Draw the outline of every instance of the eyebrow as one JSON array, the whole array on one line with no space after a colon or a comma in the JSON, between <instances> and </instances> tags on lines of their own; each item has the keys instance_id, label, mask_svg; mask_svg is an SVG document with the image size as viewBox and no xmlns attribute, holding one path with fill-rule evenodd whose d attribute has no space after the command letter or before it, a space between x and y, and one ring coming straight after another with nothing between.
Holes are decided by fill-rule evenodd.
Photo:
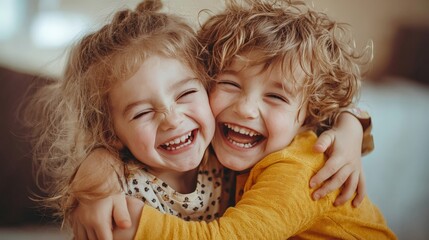
<instances>
[{"instance_id":1,"label":"eyebrow","mask_svg":"<svg viewBox=\"0 0 429 240\"><path fill-rule=\"evenodd\" d=\"M190 82L197 81L199 81L198 78L194 77L187 77L189 78L185 78L178 81L171 85L170 85L168 89L170 90L177 89L180 85L184 85Z\"/></svg>"},{"instance_id":2,"label":"eyebrow","mask_svg":"<svg viewBox=\"0 0 429 240\"><path fill-rule=\"evenodd\" d=\"M128 104L125 108L123 112L123 116L127 116L126 115L129 111L135 107L144 103L145 102L147 102L147 99L144 99Z\"/></svg>"},{"instance_id":3,"label":"eyebrow","mask_svg":"<svg viewBox=\"0 0 429 240\"><path fill-rule=\"evenodd\" d=\"M231 69L225 69L221 72L219 73L221 74L225 74L238 75L239 72L235 70Z\"/></svg>"},{"instance_id":4,"label":"eyebrow","mask_svg":"<svg viewBox=\"0 0 429 240\"><path fill-rule=\"evenodd\" d=\"M193 81L197 81L199 80L195 77L188 77L190 78L185 78L176 82L168 87L169 92L170 91L174 89L176 89L181 85L183 85ZM137 106L142 104L148 101L147 97L143 99L130 103L124 108L123 115L124 116L132 109Z\"/></svg>"},{"instance_id":5,"label":"eyebrow","mask_svg":"<svg viewBox=\"0 0 429 240\"><path fill-rule=\"evenodd\" d=\"M297 94L297 93L292 91L288 85L288 84L283 83L279 81L274 81L272 85L274 88L281 89L291 96L295 97Z\"/></svg>"}]
</instances>

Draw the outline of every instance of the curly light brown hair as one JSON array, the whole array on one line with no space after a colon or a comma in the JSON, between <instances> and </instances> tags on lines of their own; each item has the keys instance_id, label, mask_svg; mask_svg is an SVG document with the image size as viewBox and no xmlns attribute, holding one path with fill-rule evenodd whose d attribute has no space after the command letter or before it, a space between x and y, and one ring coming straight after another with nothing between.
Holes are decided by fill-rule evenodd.
<instances>
[{"instance_id":1,"label":"curly light brown hair","mask_svg":"<svg viewBox=\"0 0 429 240\"><path fill-rule=\"evenodd\" d=\"M305 126L317 129L331 125L339 113L340 108L348 106L352 103L359 89L361 78L361 67L370 61L372 57L372 49L370 45L361 51L357 50L349 30L348 25L331 20L326 14L313 10L301 1L275 0L243 0L239 2L232 0L226 0L226 10L209 18L202 26L198 34L200 42L205 46L204 59L208 74L214 78L228 67L234 59L252 52L258 52L258 59L251 59L252 64L264 64L268 66L272 64L278 64L285 73L292 73L294 68L300 67L305 73L304 85L303 89L304 97L308 102Z\"/></svg>"},{"instance_id":2,"label":"curly light brown hair","mask_svg":"<svg viewBox=\"0 0 429 240\"><path fill-rule=\"evenodd\" d=\"M34 160L37 172L36 179L41 180L38 184L48 195L45 202L47 206L54 209L61 220L67 215L75 201L70 202L73 194L70 186L74 175L82 162L90 152L99 147L105 148L118 157L119 151L113 144L116 139L109 109L108 92L117 81L130 78L150 55L160 55L177 59L192 70L206 87L208 78L199 58L201 47L194 31L183 19L174 15L159 12L162 7L161 1L147 0L140 3L135 10L126 9L117 12L111 21L96 32L86 35L71 50L63 78L39 89L31 99L32 103L27 109L27 122L32 128Z\"/></svg>"}]
</instances>

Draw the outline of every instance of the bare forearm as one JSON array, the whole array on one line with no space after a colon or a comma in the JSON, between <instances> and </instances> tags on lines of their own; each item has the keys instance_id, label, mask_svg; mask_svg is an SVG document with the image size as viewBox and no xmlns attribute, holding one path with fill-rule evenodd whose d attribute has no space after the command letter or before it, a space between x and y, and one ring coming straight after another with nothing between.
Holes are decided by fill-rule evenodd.
<instances>
[{"instance_id":1,"label":"bare forearm","mask_svg":"<svg viewBox=\"0 0 429 240\"><path fill-rule=\"evenodd\" d=\"M98 199L121 191L121 185L118 178L118 174L122 174L121 164L120 160L117 159L107 151L103 149L96 149L83 161L71 183L71 194L77 198L82 200L87 199Z\"/></svg>"}]
</instances>

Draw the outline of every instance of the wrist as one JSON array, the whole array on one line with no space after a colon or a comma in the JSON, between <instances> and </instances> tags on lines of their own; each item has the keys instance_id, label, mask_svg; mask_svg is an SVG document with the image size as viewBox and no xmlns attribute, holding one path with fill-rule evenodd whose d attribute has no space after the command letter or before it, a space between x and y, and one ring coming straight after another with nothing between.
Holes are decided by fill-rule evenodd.
<instances>
[{"instance_id":1,"label":"wrist","mask_svg":"<svg viewBox=\"0 0 429 240\"><path fill-rule=\"evenodd\" d=\"M359 133L363 134L364 130L364 127L356 116L348 111L342 111L338 116L335 122L334 127L338 129L338 128L345 129L348 131Z\"/></svg>"},{"instance_id":2,"label":"wrist","mask_svg":"<svg viewBox=\"0 0 429 240\"><path fill-rule=\"evenodd\" d=\"M367 111L365 111L357 107L350 106L350 107L340 109L340 111L338 115L337 114L337 119L341 116L343 117L346 115L350 115L356 119L360 124L364 133L371 125L371 118ZM336 120L335 119L335 123L339 122Z\"/></svg>"}]
</instances>

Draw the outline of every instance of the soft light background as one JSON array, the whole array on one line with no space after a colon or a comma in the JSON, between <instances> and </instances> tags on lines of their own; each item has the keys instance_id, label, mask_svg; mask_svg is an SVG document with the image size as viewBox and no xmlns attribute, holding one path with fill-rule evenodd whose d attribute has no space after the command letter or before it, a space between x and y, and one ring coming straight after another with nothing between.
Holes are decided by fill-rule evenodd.
<instances>
[{"instance_id":1,"label":"soft light background","mask_svg":"<svg viewBox=\"0 0 429 240\"><path fill-rule=\"evenodd\" d=\"M369 197L377 204L384 214L389 225L401 239L429 239L429 232L427 225L429 218L429 189L427 185L429 181L429 112L429 82L428 75L417 74L414 64L429 69L428 57L408 60L404 58L404 52L424 52L428 54L429 0L379 0L375 1L367 0L354 1L348 0L313 0L308 2L338 20L349 23L354 31L358 46L364 46L371 39L374 44L374 61L367 76L368 81L364 85L359 105L368 110L373 118L375 142L376 147L375 151L363 159ZM123 1L113 0L0 0L0 65L20 72L59 77L63 67L66 47L87 31L95 30L108 19L114 10L124 6L134 7L139 1L133 0ZM222 8L222 0L165 0L166 11L175 12L187 18L197 29L199 21L204 21L206 14L198 15L199 11L206 8L215 12ZM41 228L36 226L0 226L0 239L41 238L67 238L64 234L50 228ZM404 33L408 37L414 37L412 41L398 43L398 34L403 28L408 29L424 29L425 34L414 36L415 32ZM408 65L408 71L399 71L398 66ZM12 184L2 180L1 185ZM2 196L9 193L1 192Z\"/></svg>"}]
</instances>

